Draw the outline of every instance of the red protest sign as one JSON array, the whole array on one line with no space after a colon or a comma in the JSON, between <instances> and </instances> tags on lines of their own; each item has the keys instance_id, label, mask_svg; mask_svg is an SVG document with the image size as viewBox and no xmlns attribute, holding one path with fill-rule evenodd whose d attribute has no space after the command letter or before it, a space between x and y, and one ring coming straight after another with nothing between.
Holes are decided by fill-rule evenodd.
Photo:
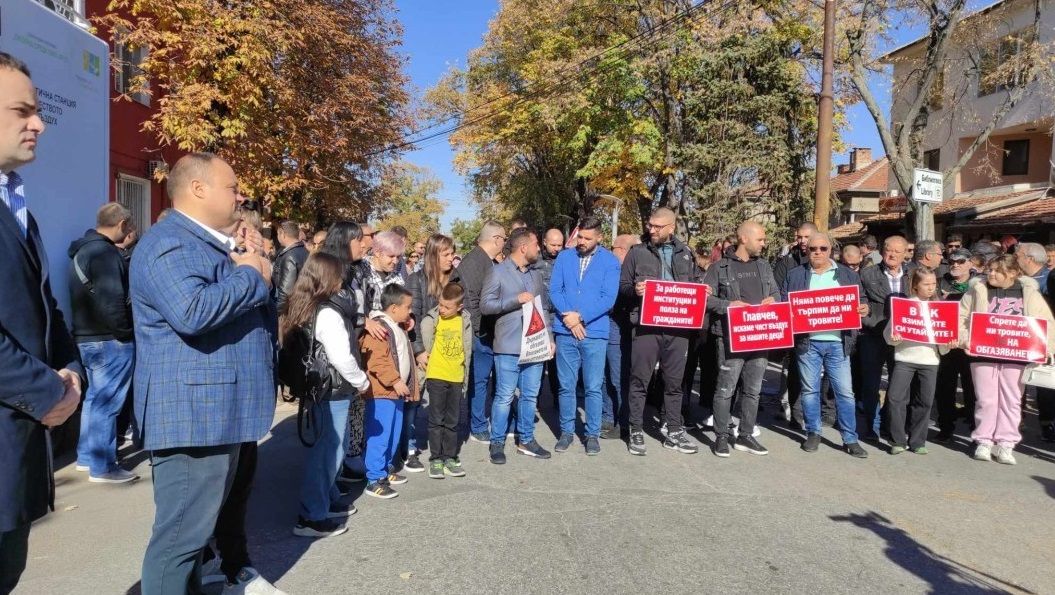
<instances>
[{"instance_id":1,"label":"red protest sign","mask_svg":"<svg viewBox=\"0 0 1055 595\"><path fill-rule=\"evenodd\" d=\"M641 310L640 323L646 326L699 329L703 326L708 288L706 284L651 280L646 280Z\"/></svg>"},{"instance_id":2,"label":"red protest sign","mask_svg":"<svg viewBox=\"0 0 1055 595\"><path fill-rule=\"evenodd\" d=\"M861 329L861 317L858 311L859 303L859 287L854 285L825 289L796 291L789 293L789 300L792 310L792 327L795 334Z\"/></svg>"},{"instance_id":3,"label":"red protest sign","mask_svg":"<svg viewBox=\"0 0 1055 595\"><path fill-rule=\"evenodd\" d=\"M927 344L944 345L956 342L958 338L958 326L959 302L943 301L919 301L903 298L893 297L891 303L891 331L900 335L903 340Z\"/></svg>"},{"instance_id":4,"label":"red protest sign","mask_svg":"<svg viewBox=\"0 0 1055 595\"><path fill-rule=\"evenodd\" d=\"M1045 362L1047 351L1047 320L1023 316L982 313L974 312L971 317L970 327L969 354L980 357L1026 362Z\"/></svg>"},{"instance_id":5,"label":"red protest sign","mask_svg":"<svg viewBox=\"0 0 1055 595\"><path fill-rule=\"evenodd\" d=\"M781 302L765 305L733 307L727 309L727 326L730 343L730 351L734 353L789 348L794 346L794 339L791 327L792 316L790 302Z\"/></svg>"}]
</instances>

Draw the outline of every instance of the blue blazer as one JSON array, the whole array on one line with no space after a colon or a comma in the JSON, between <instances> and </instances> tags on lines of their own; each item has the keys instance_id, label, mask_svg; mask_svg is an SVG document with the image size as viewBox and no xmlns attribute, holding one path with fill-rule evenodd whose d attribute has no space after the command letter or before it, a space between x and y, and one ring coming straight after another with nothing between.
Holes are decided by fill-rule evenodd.
<instances>
[{"instance_id":1,"label":"blue blazer","mask_svg":"<svg viewBox=\"0 0 1055 595\"><path fill-rule=\"evenodd\" d=\"M130 291L135 324L136 364L134 379L134 410L146 450L225 445L260 440L270 428L275 408L276 315L263 277L248 267L236 267L229 257L228 249L205 230L176 210L150 229L138 243L130 264Z\"/></svg>"},{"instance_id":2,"label":"blue blazer","mask_svg":"<svg viewBox=\"0 0 1055 595\"><path fill-rule=\"evenodd\" d=\"M0 533L25 525L45 515L53 500L53 485L46 428L38 421L62 399L65 389L55 370L69 368L84 377L77 349L51 291L47 259L36 222L29 215L27 235L24 239L16 220L8 207L0 202L0 280L0 378Z\"/></svg>"},{"instance_id":3,"label":"blue blazer","mask_svg":"<svg viewBox=\"0 0 1055 595\"><path fill-rule=\"evenodd\" d=\"M555 261L549 287L550 299L556 312L553 325L554 332L558 334L571 335L571 331L565 327L562 319L565 313L574 311L580 314L586 328L588 338L609 340L610 326L609 313L615 304L618 293L621 268L617 257L602 246L597 246L595 253L585 271L581 281L579 277L579 257L576 249L566 249L560 252Z\"/></svg>"}]
</instances>

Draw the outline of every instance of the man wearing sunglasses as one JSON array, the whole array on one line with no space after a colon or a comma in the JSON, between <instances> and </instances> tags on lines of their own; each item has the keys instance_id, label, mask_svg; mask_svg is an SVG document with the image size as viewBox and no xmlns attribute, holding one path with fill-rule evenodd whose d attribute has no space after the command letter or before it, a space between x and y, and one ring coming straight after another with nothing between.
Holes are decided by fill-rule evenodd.
<instances>
[{"instance_id":1,"label":"man wearing sunglasses","mask_svg":"<svg viewBox=\"0 0 1055 595\"><path fill-rule=\"evenodd\" d=\"M674 235L676 220L675 212L666 208L659 208L654 211L647 225L648 243L636 245L629 251L622 265L619 293L631 304L630 321L636 328L633 336L629 396L629 423L631 428L629 447L631 454L642 456L646 454L643 421L648 385L658 361L662 372L664 383L664 409L667 432L663 447L691 455L699 451L697 444L690 439L683 426L682 407L682 383L691 335L697 330L640 326L640 309L646 280L662 280L699 283L702 279L691 249Z\"/></svg>"},{"instance_id":2,"label":"man wearing sunglasses","mask_svg":"<svg viewBox=\"0 0 1055 595\"><path fill-rule=\"evenodd\" d=\"M957 383L962 385L964 405L968 418L973 419L975 400L974 386L970 370L970 361L965 349L952 349L941 358L938 371L935 405L938 413L938 424L939 432L934 441L945 442L953 438L958 412L956 406ZM949 250L948 262L949 270L939 278L939 294L942 300L951 301L959 301L966 292L969 284L974 275L971 269L971 252L965 249Z\"/></svg>"},{"instance_id":3,"label":"man wearing sunglasses","mask_svg":"<svg viewBox=\"0 0 1055 595\"><path fill-rule=\"evenodd\" d=\"M821 422L820 399L822 373L827 376L832 389L835 393L839 427L846 452L856 458L867 458L867 452L860 446L856 429L855 397L853 392L850 361L858 334L856 330L796 334L795 350L801 375L802 389L801 398L807 436L801 447L806 452L816 452L821 442ZM809 260L806 264L790 271L782 289L782 299L786 301L792 291L814 290L854 285L860 286L861 280L857 273L831 259L832 242L827 233L815 232L808 241ZM858 305L858 311L863 317L869 314L869 305L863 302Z\"/></svg>"},{"instance_id":4,"label":"man wearing sunglasses","mask_svg":"<svg viewBox=\"0 0 1055 595\"><path fill-rule=\"evenodd\" d=\"M882 261L878 266L865 268L861 273L861 282L864 289L862 299L866 298L870 309L870 315L863 320L863 327L857 344L861 375L859 382L861 399L867 424L864 429L865 439L878 440L882 421L879 398L880 385L884 364L889 374L893 367L893 347L888 345L883 335L889 316L889 305L891 296L902 297L907 294L909 282L906 252L909 245L903 236L890 236L883 241Z\"/></svg>"}]
</instances>

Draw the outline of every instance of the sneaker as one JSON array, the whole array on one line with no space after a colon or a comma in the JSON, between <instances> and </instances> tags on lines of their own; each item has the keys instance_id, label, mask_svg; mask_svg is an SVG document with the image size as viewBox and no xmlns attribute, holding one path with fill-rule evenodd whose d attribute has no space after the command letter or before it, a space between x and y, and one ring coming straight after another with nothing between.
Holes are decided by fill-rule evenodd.
<instances>
[{"instance_id":1,"label":"sneaker","mask_svg":"<svg viewBox=\"0 0 1055 595\"><path fill-rule=\"evenodd\" d=\"M504 453L504 443L491 443L490 448L490 462L494 464L506 464L506 457Z\"/></svg>"},{"instance_id":2,"label":"sneaker","mask_svg":"<svg viewBox=\"0 0 1055 595\"><path fill-rule=\"evenodd\" d=\"M428 473L428 477L434 479L445 479L444 470L444 464L442 460L437 459L430 462Z\"/></svg>"},{"instance_id":3,"label":"sneaker","mask_svg":"<svg viewBox=\"0 0 1055 595\"><path fill-rule=\"evenodd\" d=\"M228 579L221 569L222 560L217 556L215 556L202 564L201 571L201 584L206 585L224 582Z\"/></svg>"},{"instance_id":4,"label":"sneaker","mask_svg":"<svg viewBox=\"0 0 1055 595\"><path fill-rule=\"evenodd\" d=\"M685 430L681 430L669 434L663 444L664 448L672 449L685 454L694 454L698 452L698 447L696 443L691 440Z\"/></svg>"},{"instance_id":5,"label":"sneaker","mask_svg":"<svg viewBox=\"0 0 1055 595\"><path fill-rule=\"evenodd\" d=\"M660 431L661 435L665 438L667 437L669 432L668 431L667 425L664 421L660 428Z\"/></svg>"},{"instance_id":6,"label":"sneaker","mask_svg":"<svg viewBox=\"0 0 1055 595\"><path fill-rule=\"evenodd\" d=\"M762 456L769 454L769 451L762 445L761 445L753 435L751 436L740 436L735 442L733 446L735 450L749 453L750 454Z\"/></svg>"},{"instance_id":7,"label":"sneaker","mask_svg":"<svg viewBox=\"0 0 1055 595\"><path fill-rule=\"evenodd\" d=\"M331 504L327 517L330 519L342 519L350 517L358 512L355 506L353 505Z\"/></svg>"},{"instance_id":8,"label":"sneaker","mask_svg":"<svg viewBox=\"0 0 1055 595\"><path fill-rule=\"evenodd\" d=\"M79 472L88 472L90 469L88 465L75 464L75 470Z\"/></svg>"},{"instance_id":9,"label":"sneaker","mask_svg":"<svg viewBox=\"0 0 1055 595\"><path fill-rule=\"evenodd\" d=\"M573 443L575 439L575 435L572 433L563 432L561 435L554 448L554 451L562 453L567 451Z\"/></svg>"},{"instance_id":10,"label":"sneaker","mask_svg":"<svg viewBox=\"0 0 1055 595\"><path fill-rule=\"evenodd\" d=\"M401 485L407 483L408 481L407 477L400 475L396 473L390 473L387 477L385 481L390 485Z\"/></svg>"},{"instance_id":11,"label":"sneaker","mask_svg":"<svg viewBox=\"0 0 1055 595\"><path fill-rule=\"evenodd\" d=\"M89 482L96 483L121 484L133 482L139 479L139 476L123 469L118 468L110 472L98 476L90 475Z\"/></svg>"},{"instance_id":12,"label":"sneaker","mask_svg":"<svg viewBox=\"0 0 1055 595\"><path fill-rule=\"evenodd\" d=\"M860 445L860 443L853 443L847 444L843 446L847 453L854 457L863 459L868 457L867 453Z\"/></svg>"},{"instance_id":13,"label":"sneaker","mask_svg":"<svg viewBox=\"0 0 1055 595\"><path fill-rule=\"evenodd\" d=\"M597 456L600 452L600 445L598 437L587 437L585 445L585 451L588 456Z\"/></svg>"},{"instance_id":14,"label":"sneaker","mask_svg":"<svg viewBox=\"0 0 1055 595\"><path fill-rule=\"evenodd\" d=\"M993 460L999 463L1007 465L1015 465L1017 462L1012 453L1012 448L1004 446L997 446L993 449L992 454Z\"/></svg>"},{"instance_id":15,"label":"sneaker","mask_svg":"<svg viewBox=\"0 0 1055 595\"><path fill-rule=\"evenodd\" d=\"M713 455L723 458L727 458L731 455L729 444L729 440L728 436L722 434L717 436L713 449Z\"/></svg>"},{"instance_id":16,"label":"sneaker","mask_svg":"<svg viewBox=\"0 0 1055 595\"><path fill-rule=\"evenodd\" d=\"M423 472L425 471L425 466L420 462L418 454L409 455L404 465L403 469L408 472L414 473Z\"/></svg>"},{"instance_id":17,"label":"sneaker","mask_svg":"<svg viewBox=\"0 0 1055 595\"><path fill-rule=\"evenodd\" d=\"M1055 423L1047 423L1042 425L1041 430L1041 435L1042 441L1047 442L1055 442Z\"/></svg>"},{"instance_id":18,"label":"sneaker","mask_svg":"<svg viewBox=\"0 0 1055 595\"><path fill-rule=\"evenodd\" d=\"M643 431L639 429L631 429L629 440L628 449L631 454L641 456L646 455L645 437Z\"/></svg>"},{"instance_id":19,"label":"sneaker","mask_svg":"<svg viewBox=\"0 0 1055 595\"><path fill-rule=\"evenodd\" d=\"M222 593L224 595L287 595L285 592L278 589L260 575L258 571L251 567L245 567L237 575L234 583L226 583ZM332 535L336 535L348 530L342 526L340 533L335 533Z\"/></svg>"},{"instance_id":20,"label":"sneaker","mask_svg":"<svg viewBox=\"0 0 1055 595\"><path fill-rule=\"evenodd\" d=\"M466 473L460 463L459 458L449 458L444 464L443 470L444 474L453 477L464 477Z\"/></svg>"},{"instance_id":21,"label":"sneaker","mask_svg":"<svg viewBox=\"0 0 1055 595\"><path fill-rule=\"evenodd\" d=\"M541 447L534 439L530 442L517 445L517 452L524 455L542 459L549 459L551 456L550 452Z\"/></svg>"},{"instance_id":22,"label":"sneaker","mask_svg":"<svg viewBox=\"0 0 1055 595\"><path fill-rule=\"evenodd\" d=\"M700 424L701 428L699 429L713 429L714 421L714 416L710 415Z\"/></svg>"},{"instance_id":23,"label":"sneaker","mask_svg":"<svg viewBox=\"0 0 1055 595\"><path fill-rule=\"evenodd\" d=\"M311 521L298 516L298 520L293 530L293 534L301 537L324 538L331 537L345 533L348 528L331 519L327 519L318 521Z\"/></svg>"},{"instance_id":24,"label":"sneaker","mask_svg":"<svg viewBox=\"0 0 1055 595\"><path fill-rule=\"evenodd\" d=\"M620 432L618 426L610 423L603 423L600 434L600 438L605 440L614 439L618 439L620 436Z\"/></svg>"},{"instance_id":25,"label":"sneaker","mask_svg":"<svg viewBox=\"0 0 1055 595\"><path fill-rule=\"evenodd\" d=\"M917 447L911 448L911 450L914 454L921 455L925 455L929 453L928 449L924 446L921 446Z\"/></svg>"},{"instance_id":26,"label":"sneaker","mask_svg":"<svg viewBox=\"0 0 1055 595\"><path fill-rule=\"evenodd\" d=\"M469 440L475 442L483 444L490 444L490 436L488 432L471 433L469 439Z\"/></svg>"},{"instance_id":27,"label":"sneaker","mask_svg":"<svg viewBox=\"0 0 1055 595\"><path fill-rule=\"evenodd\" d=\"M398 493L382 480L369 483L364 490L365 494L378 498L385 499L389 499L397 497Z\"/></svg>"},{"instance_id":28,"label":"sneaker","mask_svg":"<svg viewBox=\"0 0 1055 595\"><path fill-rule=\"evenodd\" d=\"M907 450L904 446L896 445L891 445L889 453L892 455L898 455L903 453Z\"/></svg>"},{"instance_id":29,"label":"sneaker","mask_svg":"<svg viewBox=\"0 0 1055 595\"><path fill-rule=\"evenodd\" d=\"M973 454L973 459L981 461L992 461L992 446L987 444L978 444Z\"/></svg>"},{"instance_id":30,"label":"sneaker","mask_svg":"<svg viewBox=\"0 0 1055 595\"><path fill-rule=\"evenodd\" d=\"M817 451L821 442L821 435L811 432L801 446L802 451L813 453Z\"/></svg>"}]
</instances>

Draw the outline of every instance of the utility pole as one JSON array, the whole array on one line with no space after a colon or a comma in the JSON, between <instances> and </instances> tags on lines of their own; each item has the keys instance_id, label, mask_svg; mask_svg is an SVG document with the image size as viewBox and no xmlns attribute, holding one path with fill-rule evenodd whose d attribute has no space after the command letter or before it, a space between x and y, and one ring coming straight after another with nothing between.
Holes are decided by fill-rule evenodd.
<instances>
[{"instance_id":1,"label":"utility pole","mask_svg":"<svg viewBox=\"0 0 1055 595\"><path fill-rule=\"evenodd\" d=\"M825 0L824 15L822 83L819 101L818 128L816 163L814 224L822 231L827 231L829 227L830 209L830 186L834 99L833 84L834 68L835 0Z\"/></svg>"}]
</instances>

